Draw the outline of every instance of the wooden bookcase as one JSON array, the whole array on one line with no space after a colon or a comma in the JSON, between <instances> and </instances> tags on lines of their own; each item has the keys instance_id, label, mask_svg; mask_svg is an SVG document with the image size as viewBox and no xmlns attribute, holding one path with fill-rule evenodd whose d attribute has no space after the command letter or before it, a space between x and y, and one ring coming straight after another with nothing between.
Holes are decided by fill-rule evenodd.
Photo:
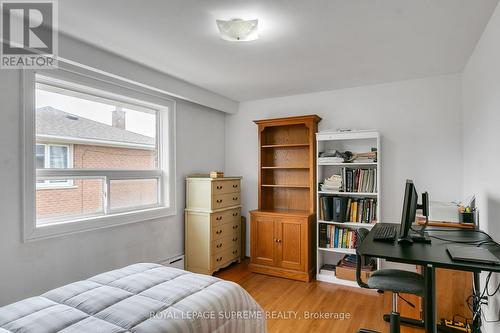
<instances>
[{"instance_id":1,"label":"wooden bookcase","mask_svg":"<svg viewBox=\"0 0 500 333\"><path fill-rule=\"evenodd\" d=\"M316 152L315 135L318 123L321 119L315 115L304 116L254 121L258 125L259 141L259 167L258 210L251 211L251 261L250 268L255 272L291 278L306 281L310 281L314 272L314 221L316 202Z\"/></svg>"}]
</instances>

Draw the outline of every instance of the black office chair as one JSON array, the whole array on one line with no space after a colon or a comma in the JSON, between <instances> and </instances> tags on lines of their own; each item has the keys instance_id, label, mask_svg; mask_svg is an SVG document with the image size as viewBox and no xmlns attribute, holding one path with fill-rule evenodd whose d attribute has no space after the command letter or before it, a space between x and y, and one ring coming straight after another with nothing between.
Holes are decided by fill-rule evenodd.
<instances>
[{"instance_id":1,"label":"black office chair","mask_svg":"<svg viewBox=\"0 0 500 333\"><path fill-rule=\"evenodd\" d=\"M362 267L366 265L372 259L361 255L358 250L362 242L370 231L364 228L357 229L356 248L357 263L356 270L356 277L358 285L363 288L374 289L381 291L392 291L392 311L389 317L390 329L390 333L400 333L401 318L398 312L398 301L399 293L403 293L414 294L422 297L424 293L424 279L422 275L412 272L402 270L390 269L381 269L374 272L367 281L366 283L362 281L361 276ZM423 322L404 318L406 323L410 323L419 326L423 326ZM360 329L357 333L377 333L379 332L367 329Z\"/></svg>"}]
</instances>

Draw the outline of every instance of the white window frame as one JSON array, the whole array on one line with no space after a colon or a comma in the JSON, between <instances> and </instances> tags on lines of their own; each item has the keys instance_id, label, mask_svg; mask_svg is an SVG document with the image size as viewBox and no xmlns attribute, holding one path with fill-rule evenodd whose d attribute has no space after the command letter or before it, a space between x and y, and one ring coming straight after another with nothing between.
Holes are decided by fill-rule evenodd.
<instances>
[{"instance_id":1,"label":"white window frame","mask_svg":"<svg viewBox=\"0 0 500 333\"><path fill-rule=\"evenodd\" d=\"M148 88L140 84L89 68L60 62L58 69L42 70L24 70L22 74L23 100L22 121L23 125L21 133L23 146L23 238L25 242L121 225L159 219L176 214L175 139L175 100L169 96ZM151 170L69 169L36 169L35 152L36 145L35 120L35 94L37 74L41 81L65 88L134 105L145 107L158 111L157 124L158 128L157 145L159 169ZM108 211L107 215L91 216L83 216L41 225L37 225L36 216L36 179L60 179L65 178L95 178L106 177L106 191L111 180L126 179L158 179L158 204L151 207L138 207L132 211ZM105 192L107 205L110 197Z\"/></svg>"},{"instance_id":2,"label":"white window frame","mask_svg":"<svg viewBox=\"0 0 500 333\"><path fill-rule=\"evenodd\" d=\"M71 144L47 143L45 142L36 142L35 147L39 145L44 145L44 168L50 168L50 147L56 146L61 147L67 147L67 162L68 168L73 168L73 145ZM71 180L67 180L63 182L59 182L55 183L49 180L45 180L42 182L36 182L36 189L56 189L72 187L74 182Z\"/></svg>"}]
</instances>

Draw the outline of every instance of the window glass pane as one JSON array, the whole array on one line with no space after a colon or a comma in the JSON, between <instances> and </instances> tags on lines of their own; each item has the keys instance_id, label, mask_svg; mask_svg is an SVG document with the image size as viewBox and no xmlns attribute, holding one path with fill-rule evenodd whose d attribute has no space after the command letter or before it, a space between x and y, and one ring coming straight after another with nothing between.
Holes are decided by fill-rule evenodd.
<instances>
[{"instance_id":1,"label":"window glass pane","mask_svg":"<svg viewBox=\"0 0 500 333\"><path fill-rule=\"evenodd\" d=\"M36 207L37 225L45 225L62 221L60 220L74 219L79 217L103 215L104 181L100 178L95 179L72 179L50 180L54 182L71 183L71 187L57 187L49 186L43 187L37 186L36 195Z\"/></svg>"},{"instance_id":2,"label":"window glass pane","mask_svg":"<svg viewBox=\"0 0 500 333\"><path fill-rule=\"evenodd\" d=\"M35 161L36 167L37 169L41 169L45 168L45 145L37 144L36 147L36 153L35 151L36 157Z\"/></svg>"},{"instance_id":3,"label":"window glass pane","mask_svg":"<svg viewBox=\"0 0 500 333\"><path fill-rule=\"evenodd\" d=\"M129 179L125 180L110 180L110 209L122 209L147 206L153 206L158 204L158 183L157 179Z\"/></svg>"},{"instance_id":4,"label":"window glass pane","mask_svg":"<svg viewBox=\"0 0 500 333\"><path fill-rule=\"evenodd\" d=\"M64 157L68 155L68 150L54 145L54 152L51 151L50 162L51 167L60 168L66 163L74 168L85 169L126 169L149 170L158 168L157 135L157 115L158 111L140 106L131 105L116 101L38 83L36 87L36 137L38 141L57 144L62 141L66 144L73 146L72 163L65 162Z\"/></svg>"},{"instance_id":5,"label":"window glass pane","mask_svg":"<svg viewBox=\"0 0 500 333\"><path fill-rule=\"evenodd\" d=\"M68 166L68 147L66 146L58 146L50 145L49 148L50 164L50 168L67 168Z\"/></svg>"}]
</instances>

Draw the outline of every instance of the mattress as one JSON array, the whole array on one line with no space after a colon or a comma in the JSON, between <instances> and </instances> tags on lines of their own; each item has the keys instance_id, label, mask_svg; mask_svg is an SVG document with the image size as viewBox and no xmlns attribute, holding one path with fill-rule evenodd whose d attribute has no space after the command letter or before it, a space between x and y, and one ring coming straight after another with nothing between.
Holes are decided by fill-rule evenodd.
<instances>
[{"instance_id":1,"label":"mattress","mask_svg":"<svg viewBox=\"0 0 500 333\"><path fill-rule=\"evenodd\" d=\"M40 296L26 299L0 308L0 333L47 333L51 332L70 333L110 333L129 332L140 333L187 332L193 333L214 332L220 333L225 332L266 332L264 312L251 296L237 284L210 276L197 274L156 264L142 263L105 273L52 290Z\"/></svg>"}]
</instances>

